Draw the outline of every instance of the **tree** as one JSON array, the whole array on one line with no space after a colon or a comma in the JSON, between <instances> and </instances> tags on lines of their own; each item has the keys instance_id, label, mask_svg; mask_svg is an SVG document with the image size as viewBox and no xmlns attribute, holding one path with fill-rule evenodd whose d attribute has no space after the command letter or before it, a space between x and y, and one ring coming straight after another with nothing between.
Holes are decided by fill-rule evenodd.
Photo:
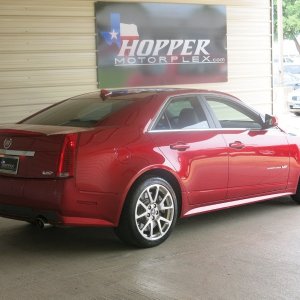
<instances>
[{"instance_id":1,"label":"tree","mask_svg":"<svg viewBox=\"0 0 300 300\"><path fill-rule=\"evenodd\" d=\"M300 55L300 45L297 39L297 37L300 33L300 0L283 0L283 26L284 38L288 39L293 40ZM275 25L277 25L277 1L275 0L274 3L275 4L274 9Z\"/></svg>"}]
</instances>

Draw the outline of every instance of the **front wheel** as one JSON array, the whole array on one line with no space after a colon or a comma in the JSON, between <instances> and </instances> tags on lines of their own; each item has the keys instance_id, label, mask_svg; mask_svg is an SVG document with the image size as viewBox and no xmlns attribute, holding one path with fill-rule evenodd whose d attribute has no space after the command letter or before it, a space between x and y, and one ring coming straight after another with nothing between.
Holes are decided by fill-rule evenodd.
<instances>
[{"instance_id":1,"label":"front wheel","mask_svg":"<svg viewBox=\"0 0 300 300\"><path fill-rule=\"evenodd\" d=\"M297 192L296 194L291 196L291 197L296 203L300 205L300 195L298 191Z\"/></svg>"},{"instance_id":2,"label":"front wheel","mask_svg":"<svg viewBox=\"0 0 300 300\"><path fill-rule=\"evenodd\" d=\"M292 195L291 198L298 204L300 204L300 182L299 180L298 186L296 192L296 194Z\"/></svg>"},{"instance_id":3,"label":"front wheel","mask_svg":"<svg viewBox=\"0 0 300 300\"><path fill-rule=\"evenodd\" d=\"M161 178L155 177L151 177L142 181L135 186L129 195L124 206L119 225L116 229L116 233L120 239L127 243L140 247L145 248L156 246L166 240L170 234L176 222L178 211L177 197L172 187L168 182Z\"/></svg>"}]
</instances>

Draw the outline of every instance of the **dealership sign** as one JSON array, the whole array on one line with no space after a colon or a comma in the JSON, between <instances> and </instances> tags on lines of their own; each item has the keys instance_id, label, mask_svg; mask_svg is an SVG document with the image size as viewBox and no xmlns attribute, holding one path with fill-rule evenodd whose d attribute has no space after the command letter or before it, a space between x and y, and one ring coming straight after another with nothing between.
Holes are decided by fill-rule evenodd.
<instances>
[{"instance_id":1,"label":"dealership sign","mask_svg":"<svg viewBox=\"0 0 300 300\"><path fill-rule=\"evenodd\" d=\"M219 6L176 4L137 3L96 2L96 15L98 63L98 78L100 87L119 87L182 84L227 81L226 21L226 11L224 6Z\"/></svg>"}]
</instances>

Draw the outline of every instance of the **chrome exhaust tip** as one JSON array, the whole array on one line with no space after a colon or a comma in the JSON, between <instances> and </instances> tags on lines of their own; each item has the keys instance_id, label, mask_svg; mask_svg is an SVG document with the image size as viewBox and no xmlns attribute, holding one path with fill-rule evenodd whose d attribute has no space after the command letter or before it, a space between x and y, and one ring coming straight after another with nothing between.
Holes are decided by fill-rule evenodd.
<instances>
[{"instance_id":1,"label":"chrome exhaust tip","mask_svg":"<svg viewBox=\"0 0 300 300\"><path fill-rule=\"evenodd\" d=\"M44 229L45 228L47 224L47 220L46 219L42 217L37 217L39 218L36 218L34 223L36 227L40 229Z\"/></svg>"}]
</instances>

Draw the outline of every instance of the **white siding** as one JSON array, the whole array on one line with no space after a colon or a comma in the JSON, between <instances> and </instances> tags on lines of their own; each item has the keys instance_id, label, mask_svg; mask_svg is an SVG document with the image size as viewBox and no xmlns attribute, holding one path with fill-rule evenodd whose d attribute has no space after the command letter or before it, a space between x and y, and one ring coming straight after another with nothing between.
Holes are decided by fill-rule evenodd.
<instances>
[{"instance_id":1,"label":"white siding","mask_svg":"<svg viewBox=\"0 0 300 300\"><path fill-rule=\"evenodd\" d=\"M97 89L94 11L94 0L0 0L0 123L15 122L36 111L67 97ZM232 93L260 110L271 111L272 103L271 64L271 9L269 0L190 0L189 3L222 4L227 6L228 42L228 71L229 79L227 83L191 85L195 87L221 90ZM155 1L148 2L175 2L179 3L185 1Z\"/></svg>"}]
</instances>

